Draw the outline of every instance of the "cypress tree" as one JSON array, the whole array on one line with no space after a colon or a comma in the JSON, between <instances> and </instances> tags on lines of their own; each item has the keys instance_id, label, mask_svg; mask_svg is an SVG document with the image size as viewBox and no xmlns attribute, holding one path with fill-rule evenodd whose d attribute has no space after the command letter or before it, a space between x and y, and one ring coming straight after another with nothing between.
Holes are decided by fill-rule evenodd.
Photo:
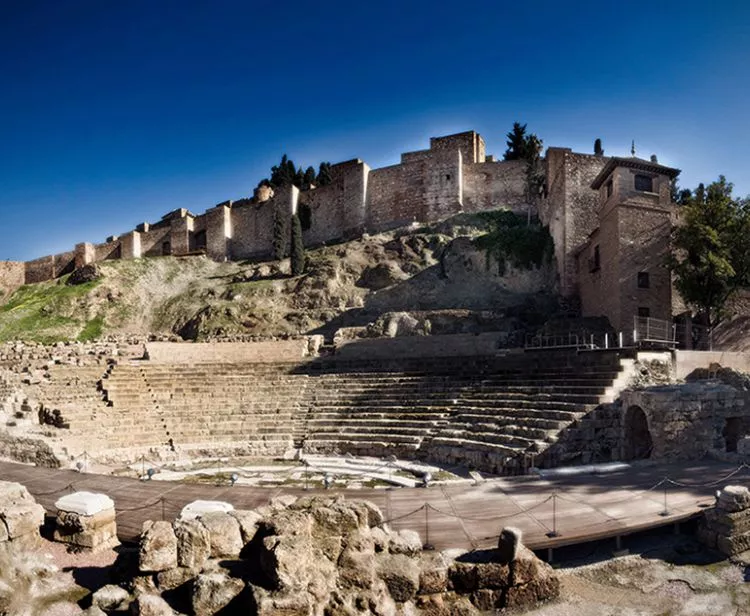
<instances>
[{"instance_id":1,"label":"cypress tree","mask_svg":"<svg viewBox=\"0 0 750 616\"><path fill-rule=\"evenodd\" d=\"M291 236L291 272L294 277L300 275L304 272L305 266L305 259L306 261L302 236L302 226L299 218L296 214L292 217Z\"/></svg>"},{"instance_id":2,"label":"cypress tree","mask_svg":"<svg viewBox=\"0 0 750 616\"><path fill-rule=\"evenodd\" d=\"M286 238L284 222L278 210L276 208L273 215L273 227L272 244L273 258L276 260L280 260L284 258L286 254Z\"/></svg>"}]
</instances>

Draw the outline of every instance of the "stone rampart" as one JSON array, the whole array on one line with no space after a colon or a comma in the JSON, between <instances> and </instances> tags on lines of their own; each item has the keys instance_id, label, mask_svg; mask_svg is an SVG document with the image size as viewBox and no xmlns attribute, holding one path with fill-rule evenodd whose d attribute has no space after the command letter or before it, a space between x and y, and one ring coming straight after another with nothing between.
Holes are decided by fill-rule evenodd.
<instances>
[{"instance_id":1,"label":"stone rampart","mask_svg":"<svg viewBox=\"0 0 750 616\"><path fill-rule=\"evenodd\" d=\"M306 338L292 340L280 341L266 341L246 343L186 343L150 342L146 344L146 356L151 362L158 363L182 364L219 363L266 363L299 362L310 356L310 340Z\"/></svg>"},{"instance_id":2,"label":"stone rampart","mask_svg":"<svg viewBox=\"0 0 750 616\"><path fill-rule=\"evenodd\" d=\"M25 283L25 262L0 261L0 298L9 294L15 291Z\"/></svg>"},{"instance_id":3,"label":"stone rampart","mask_svg":"<svg viewBox=\"0 0 750 616\"><path fill-rule=\"evenodd\" d=\"M501 332L474 334L453 334L437 336L414 336L391 338L369 339L348 341L336 348L336 357L346 360L371 360L407 358L428 358L474 356L489 356L497 354L504 336Z\"/></svg>"},{"instance_id":4,"label":"stone rampart","mask_svg":"<svg viewBox=\"0 0 750 616\"><path fill-rule=\"evenodd\" d=\"M750 373L750 354L742 352L700 351L684 351L678 350L674 352L674 364L675 378L682 380L693 371L700 368L708 368L713 364L717 364L724 368L730 368L739 372Z\"/></svg>"}]
</instances>

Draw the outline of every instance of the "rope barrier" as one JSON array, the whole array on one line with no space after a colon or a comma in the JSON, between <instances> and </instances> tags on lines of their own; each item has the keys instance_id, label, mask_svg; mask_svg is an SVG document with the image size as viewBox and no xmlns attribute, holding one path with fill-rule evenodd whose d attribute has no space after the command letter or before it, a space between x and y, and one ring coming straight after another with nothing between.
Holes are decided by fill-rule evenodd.
<instances>
[{"instance_id":1,"label":"rope barrier","mask_svg":"<svg viewBox=\"0 0 750 616\"><path fill-rule=\"evenodd\" d=\"M425 503L418 508L406 514L392 518L383 521L383 523L389 523L403 519L411 516L425 509L428 505Z\"/></svg>"},{"instance_id":2,"label":"rope barrier","mask_svg":"<svg viewBox=\"0 0 750 616\"><path fill-rule=\"evenodd\" d=\"M508 514L501 515L484 518L477 518L446 512L433 506L432 504L426 503L425 506L430 508L436 512L446 516L466 521L479 522L488 522L523 515L535 509L552 500L553 496L552 494L542 501L532 506L522 510Z\"/></svg>"},{"instance_id":3,"label":"rope barrier","mask_svg":"<svg viewBox=\"0 0 750 616\"><path fill-rule=\"evenodd\" d=\"M47 492L37 492L31 493L36 497L51 496L49 495L57 494L69 489L74 492L74 487L72 483L61 488Z\"/></svg>"}]
</instances>

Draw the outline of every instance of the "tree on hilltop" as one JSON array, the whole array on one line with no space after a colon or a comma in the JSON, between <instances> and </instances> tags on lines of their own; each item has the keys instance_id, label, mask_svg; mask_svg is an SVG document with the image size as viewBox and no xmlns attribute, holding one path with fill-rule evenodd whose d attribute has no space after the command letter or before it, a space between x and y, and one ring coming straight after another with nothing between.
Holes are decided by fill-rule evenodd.
<instances>
[{"instance_id":1,"label":"tree on hilltop","mask_svg":"<svg viewBox=\"0 0 750 616\"><path fill-rule=\"evenodd\" d=\"M514 122L512 130L506 135L507 139L506 143L507 147L504 157L505 161L525 159L527 153L526 149L528 136L526 134L526 124L521 125L519 122Z\"/></svg>"},{"instance_id":2,"label":"tree on hilltop","mask_svg":"<svg viewBox=\"0 0 750 616\"><path fill-rule=\"evenodd\" d=\"M287 246L287 239L284 221L278 209L274 209L273 217L272 238L272 255L275 260L281 260L286 256Z\"/></svg>"},{"instance_id":3,"label":"tree on hilltop","mask_svg":"<svg viewBox=\"0 0 750 616\"><path fill-rule=\"evenodd\" d=\"M721 176L706 188L702 183L685 198L685 202L681 209L681 223L673 232L670 265L675 276L675 285L685 302L697 312L699 321L713 328L723 320L727 303L741 287L750 285L750 253L746 246L746 239L750 233L750 202L732 197L733 185Z\"/></svg>"},{"instance_id":4,"label":"tree on hilltop","mask_svg":"<svg viewBox=\"0 0 750 616\"><path fill-rule=\"evenodd\" d=\"M316 180L316 184L319 186L324 186L330 184L332 181L331 166L330 162L320 162L319 168Z\"/></svg>"},{"instance_id":5,"label":"tree on hilltop","mask_svg":"<svg viewBox=\"0 0 750 616\"><path fill-rule=\"evenodd\" d=\"M596 138L595 142L594 143L594 154L597 156L602 156L604 155L604 151L602 147L602 142L600 138Z\"/></svg>"}]
</instances>

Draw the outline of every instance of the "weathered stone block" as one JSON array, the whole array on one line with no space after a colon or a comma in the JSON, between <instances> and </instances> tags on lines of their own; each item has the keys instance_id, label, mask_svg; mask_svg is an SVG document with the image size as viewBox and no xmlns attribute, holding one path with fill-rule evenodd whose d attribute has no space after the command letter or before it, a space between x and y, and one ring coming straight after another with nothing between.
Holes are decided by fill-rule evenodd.
<instances>
[{"instance_id":1,"label":"weathered stone block","mask_svg":"<svg viewBox=\"0 0 750 616\"><path fill-rule=\"evenodd\" d=\"M178 519L172 524L177 541L177 562L179 566L199 571L211 554L210 535L208 529L197 519Z\"/></svg>"},{"instance_id":2,"label":"weathered stone block","mask_svg":"<svg viewBox=\"0 0 750 616\"><path fill-rule=\"evenodd\" d=\"M518 555L518 551L522 540L522 530L512 527L507 527L502 529L498 538L497 553L497 561L503 563L509 563L516 559Z\"/></svg>"},{"instance_id":3,"label":"weathered stone block","mask_svg":"<svg viewBox=\"0 0 750 616\"><path fill-rule=\"evenodd\" d=\"M239 556L244 544L243 544L240 525L237 519L228 513L222 512L214 512L205 514L200 517L201 523L207 528L210 537L211 557L215 558L224 557L230 558Z\"/></svg>"},{"instance_id":4,"label":"weathered stone block","mask_svg":"<svg viewBox=\"0 0 750 616\"><path fill-rule=\"evenodd\" d=\"M245 588L245 583L240 579L230 577L222 573L200 574L195 580L192 595L192 603L193 611L196 616L213 616L229 604Z\"/></svg>"},{"instance_id":5,"label":"weathered stone block","mask_svg":"<svg viewBox=\"0 0 750 616\"><path fill-rule=\"evenodd\" d=\"M403 554L382 554L377 556L377 572L379 576L385 583L392 598L399 603L409 600L415 596L419 590L420 572L417 561Z\"/></svg>"},{"instance_id":6,"label":"weathered stone block","mask_svg":"<svg viewBox=\"0 0 750 616\"><path fill-rule=\"evenodd\" d=\"M177 555L177 539L171 523L163 521L148 521L144 523L140 542L139 559L139 569L143 572L157 572L175 568L178 564Z\"/></svg>"}]
</instances>

